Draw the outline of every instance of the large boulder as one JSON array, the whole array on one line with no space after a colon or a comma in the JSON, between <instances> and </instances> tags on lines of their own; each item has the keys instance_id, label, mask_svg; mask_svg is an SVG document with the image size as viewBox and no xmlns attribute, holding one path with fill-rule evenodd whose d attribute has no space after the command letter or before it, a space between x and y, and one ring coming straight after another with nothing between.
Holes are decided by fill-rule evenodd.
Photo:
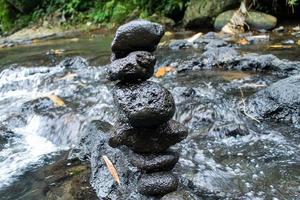
<instances>
[{"instance_id":1,"label":"large boulder","mask_svg":"<svg viewBox=\"0 0 300 200\"><path fill-rule=\"evenodd\" d=\"M277 24L277 18L271 15L260 12L253 11L249 11L248 15L246 19L246 23L250 26L251 29L257 30L262 29L269 30L275 28ZM225 12L224 12L217 16L217 17L214 23L214 27L215 29L220 30L229 22L233 15L236 10L230 10Z\"/></svg>"},{"instance_id":2,"label":"large boulder","mask_svg":"<svg viewBox=\"0 0 300 200\"><path fill-rule=\"evenodd\" d=\"M249 114L258 119L262 120L266 119L270 119L276 121L282 121L294 123L299 125L300 119L300 75L296 75L291 77L281 80L262 90L258 92L249 99L246 107Z\"/></svg>"},{"instance_id":3,"label":"large boulder","mask_svg":"<svg viewBox=\"0 0 300 200\"><path fill-rule=\"evenodd\" d=\"M186 10L184 18L184 23L187 28L197 29L207 25L212 26L213 24L213 19L221 13L226 10L236 8L239 6L240 2L239 0L191 0Z\"/></svg>"},{"instance_id":4,"label":"large boulder","mask_svg":"<svg viewBox=\"0 0 300 200\"><path fill-rule=\"evenodd\" d=\"M91 174L90 182L99 199L116 199L137 200L142 199L141 195L137 191L137 182L140 175L140 172L127 161L127 156L125 152L119 149L110 147L108 144L108 140L111 134L113 127L108 123L97 120L89 122L82 128L82 137L78 145L73 149L70 154L70 158L78 158L84 160L90 160ZM115 181L103 159L103 156L107 156L117 171L120 181L122 185L120 185ZM121 189L124 192L120 192Z\"/></svg>"}]
</instances>

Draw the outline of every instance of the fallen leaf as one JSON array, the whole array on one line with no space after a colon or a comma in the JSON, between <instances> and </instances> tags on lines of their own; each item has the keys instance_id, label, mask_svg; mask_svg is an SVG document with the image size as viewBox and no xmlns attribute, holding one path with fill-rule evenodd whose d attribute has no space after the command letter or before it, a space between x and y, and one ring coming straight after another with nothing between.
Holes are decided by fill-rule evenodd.
<instances>
[{"instance_id":1,"label":"fallen leaf","mask_svg":"<svg viewBox=\"0 0 300 200\"><path fill-rule=\"evenodd\" d=\"M60 56L66 51L63 49L51 49L45 54L49 55L53 55Z\"/></svg>"},{"instance_id":2,"label":"fallen leaf","mask_svg":"<svg viewBox=\"0 0 300 200\"><path fill-rule=\"evenodd\" d=\"M33 39L32 42L33 44L40 43L40 40L38 39Z\"/></svg>"},{"instance_id":3,"label":"fallen leaf","mask_svg":"<svg viewBox=\"0 0 300 200\"><path fill-rule=\"evenodd\" d=\"M248 40L244 38L242 38L238 40L237 42L238 43L236 44L245 45L249 44Z\"/></svg>"},{"instance_id":4,"label":"fallen leaf","mask_svg":"<svg viewBox=\"0 0 300 200\"><path fill-rule=\"evenodd\" d=\"M158 44L158 47L162 47L167 45L167 42L165 41L161 42Z\"/></svg>"},{"instance_id":5,"label":"fallen leaf","mask_svg":"<svg viewBox=\"0 0 300 200\"><path fill-rule=\"evenodd\" d=\"M204 34L200 32L187 39L186 40L191 43L195 41L195 40L199 38Z\"/></svg>"},{"instance_id":6,"label":"fallen leaf","mask_svg":"<svg viewBox=\"0 0 300 200\"><path fill-rule=\"evenodd\" d=\"M223 78L228 81L236 80L238 79L242 79L246 78L250 76L250 74L244 72L238 71L222 71L221 73Z\"/></svg>"},{"instance_id":7,"label":"fallen leaf","mask_svg":"<svg viewBox=\"0 0 300 200\"><path fill-rule=\"evenodd\" d=\"M48 98L52 100L56 108L57 107L65 106L65 104L63 100L59 97L56 95L51 94L46 96L48 97Z\"/></svg>"},{"instance_id":8,"label":"fallen leaf","mask_svg":"<svg viewBox=\"0 0 300 200\"><path fill-rule=\"evenodd\" d=\"M278 49L289 49L293 47L294 46L288 45L276 44L274 45L270 45L269 48Z\"/></svg>"},{"instance_id":9,"label":"fallen leaf","mask_svg":"<svg viewBox=\"0 0 300 200\"><path fill-rule=\"evenodd\" d=\"M160 78L164 76L169 72L174 72L177 70L173 67L167 66L163 66L165 67L160 67L155 74L155 77Z\"/></svg>"},{"instance_id":10,"label":"fallen leaf","mask_svg":"<svg viewBox=\"0 0 300 200\"><path fill-rule=\"evenodd\" d=\"M297 42L298 45L300 45L300 38Z\"/></svg>"},{"instance_id":11,"label":"fallen leaf","mask_svg":"<svg viewBox=\"0 0 300 200\"><path fill-rule=\"evenodd\" d=\"M79 38L73 38L69 40L72 42L78 42L79 40Z\"/></svg>"},{"instance_id":12,"label":"fallen leaf","mask_svg":"<svg viewBox=\"0 0 300 200\"><path fill-rule=\"evenodd\" d=\"M77 78L77 74L69 72L66 74L66 75L61 78L58 79L61 80L73 80L76 76Z\"/></svg>"},{"instance_id":13,"label":"fallen leaf","mask_svg":"<svg viewBox=\"0 0 300 200\"><path fill-rule=\"evenodd\" d=\"M114 166L107 156L103 155L102 157L108 169L108 170L116 182L120 185L120 179Z\"/></svg>"},{"instance_id":14,"label":"fallen leaf","mask_svg":"<svg viewBox=\"0 0 300 200\"><path fill-rule=\"evenodd\" d=\"M166 31L164 35L168 37L173 35L173 33L169 31L167 31L167 33Z\"/></svg>"}]
</instances>

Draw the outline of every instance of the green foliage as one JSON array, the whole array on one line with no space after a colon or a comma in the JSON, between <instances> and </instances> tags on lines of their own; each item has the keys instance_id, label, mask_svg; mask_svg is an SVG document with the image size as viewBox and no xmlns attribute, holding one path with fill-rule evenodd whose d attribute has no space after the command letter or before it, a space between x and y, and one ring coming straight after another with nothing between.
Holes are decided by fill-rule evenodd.
<instances>
[{"instance_id":1,"label":"green foliage","mask_svg":"<svg viewBox=\"0 0 300 200\"><path fill-rule=\"evenodd\" d=\"M0 0L0 19L2 31L7 31L25 26L31 21L35 22L44 19L50 18L55 21L52 17L54 16L66 19L66 24L79 23L83 23L87 21L91 21L95 23L105 23L118 24L137 17L144 18L149 18L154 14L157 16L166 16L178 21L183 17L183 12L187 4L191 0L38 0L37 4L30 12L26 14L17 9L15 9L4 0ZM298 4L300 0L286 0L288 5L293 7ZM261 1L259 0L251 0L254 4ZM20 1L20 2L31 3L30 1ZM273 2L276 0L271 0L269 1Z\"/></svg>"},{"instance_id":2,"label":"green foliage","mask_svg":"<svg viewBox=\"0 0 300 200\"><path fill-rule=\"evenodd\" d=\"M288 0L287 2L289 6L294 6L298 4L299 2L299 0Z\"/></svg>"},{"instance_id":3,"label":"green foliage","mask_svg":"<svg viewBox=\"0 0 300 200\"><path fill-rule=\"evenodd\" d=\"M0 30L2 30L4 32L10 30L13 26L13 19L10 12L9 6L5 0L0 0L0 19L1 25Z\"/></svg>"}]
</instances>

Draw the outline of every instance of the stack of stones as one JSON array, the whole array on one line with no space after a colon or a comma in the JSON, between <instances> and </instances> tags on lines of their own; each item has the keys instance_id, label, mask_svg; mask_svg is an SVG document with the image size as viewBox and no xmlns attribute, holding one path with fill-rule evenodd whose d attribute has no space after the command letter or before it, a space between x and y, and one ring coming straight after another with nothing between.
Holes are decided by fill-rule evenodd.
<instances>
[{"instance_id":1,"label":"stack of stones","mask_svg":"<svg viewBox=\"0 0 300 200\"><path fill-rule=\"evenodd\" d=\"M178 178L170 172L178 161L179 157L177 153L169 150L169 147L181 141L186 138L188 133L186 128L179 123L171 119L175 112L175 104L172 96L170 92L155 82L147 81L154 73L154 66L156 62L156 58L152 54L155 50L161 38L164 34L164 29L160 24L154 23L144 20L135 20L119 27L112 43L112 49L111 64L107 67L108 77L111 81L118 81L113 90L113 94L114 102L118 109L119 113L119 118L116 124L114 134L109 140L109 145L113 147L127 146L129 150L129 161L135 166L141 170L142 174L138 183L138 190L141 194L149 196L159 195L163 195L176 190L178 186Z\"/></svg>"}]
</instances>

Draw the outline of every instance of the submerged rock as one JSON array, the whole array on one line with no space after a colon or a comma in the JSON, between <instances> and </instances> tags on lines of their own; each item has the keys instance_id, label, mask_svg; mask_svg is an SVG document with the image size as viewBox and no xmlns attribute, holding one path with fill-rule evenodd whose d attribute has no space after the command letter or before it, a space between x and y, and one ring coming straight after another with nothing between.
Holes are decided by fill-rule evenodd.
<instances>
[{"instance_id":1,"label":"submerged rock","mask_svg":"<svg viewBox=\"0 0 300 200\"><path fill-rule=\"evenodd\" d=\"M291 77L281 80L262 90L258 92L249 99L246 106L249 114L259 119L269 119L277 121L283 121L295 123L299 125L300 119L300 75L296 75Z\"/></svg>"},{"instance_id":2,"label":"submerged rock","mask_svg":"<svg viewBox=\"0 0 300 200\"><path fill-rule=\"evenodd\" d=\"M158 83L148 81L138 84L117 84L113 91L114 101L120 112L124 114L131 125L135 127L150 127L157 126L166 122L172 118L175 112L175 104L172 96L170 92L158 84Z\"/></svg>"},{"instance_id":3,"label":"submerged rock","mask_svg":"<svg viewBox=\"0 0 300 200\"><path fill-rule=\"evenodd\" d=\"M123 25L118 28L112 43L112 50L115 55L115 58L121 58L126 56L130 53L134 51L146 51L151 52L155 51L158 44L160 40L164 34L164 29L162 25L144 20L135 20Z\"/></svg>"},{"instance_id":4,"label":"submerged rock","mask_svg":"<svg viewBox=\"0 0 300 200\"><path fill-rule=\"evenodd\" d=\"M163 195L172 192L176 190L178 186L178 180L176 176L174 174L166 172L157 172L159 173L147 174L143 175L140 180L139 182L138 191L142 194L150 196Z\"/></svg>"},{"instance_id":5,"label":"submerged rock","mask_svg":"<svg viewBox=\"0 0 300 200\"><path fill-rule=\"evenodd\" d=\"M144 170L148 172L163 171L167 171L172 170L176 163L178 162L179 156L177 153L168 151L170 152L166 152L155 154L143 154L145 155L137 154L132 152L129 156L130 162L135 166L142 170Z\"/></svg>"},{"instance_id":6,"label":"submerged rock","mask_svg":"<svg viewBox=\"0 0 300 200\"><path fill-rule=\"evenodd\" d=\"M154 66L156 62L156 59L151 53L143 51L136 51L138 52L133 52L128 55L127 57L120 59L116 60L110 64L107 70L108 72L108 76L111 81L121 80L122 81L130 82L134 82L142 80L145 80L149 78L153 75L154 71Z\"/></svg>"},{"instance_id":7,"label":"submerged rock","mask_svg":"<svg viewBox=\"0 0 300 200\"><path fill-rule=\"evenodd\" d=\"M154 153L161 152L167 150L171 146L181 141L187 137L188 131L185 127L178 122L172 120L156 128L134 128L127 124L121 123L116 125L114 134L109 140L110 146L115 147L122 145L126 145L127 146L134 151L140 153Z\"/></svg>"}]
</instances>

